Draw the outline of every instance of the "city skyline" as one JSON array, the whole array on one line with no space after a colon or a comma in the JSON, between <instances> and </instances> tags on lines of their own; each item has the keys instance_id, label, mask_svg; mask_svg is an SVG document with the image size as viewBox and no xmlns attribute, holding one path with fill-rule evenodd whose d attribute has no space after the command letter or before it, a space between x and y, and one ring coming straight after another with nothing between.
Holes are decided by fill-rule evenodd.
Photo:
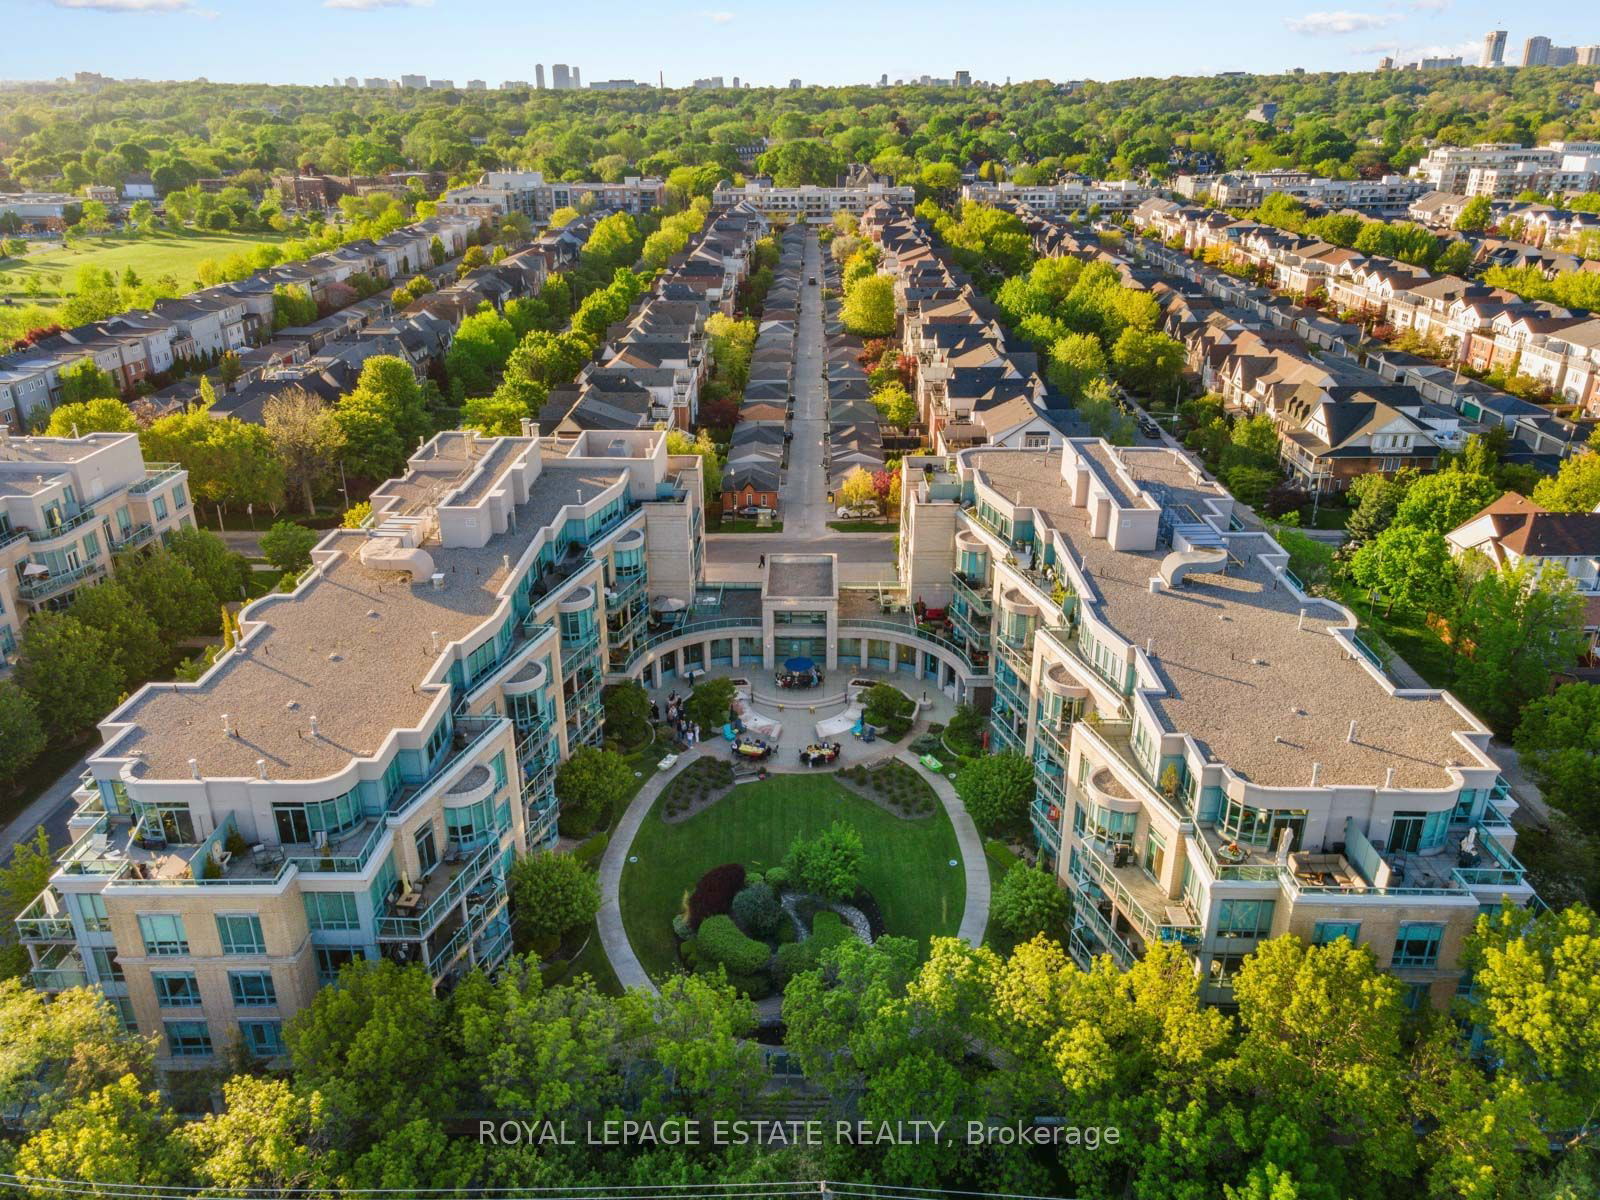
<instances>
[{"instance_id":1,"label":"city skyline","mask_svg":"<svg viewBox=\"0 0 1600 1200\"><path fill-rule=\"evenodd\" d=\"M907 27L890 12L868 12L825 1L811 26L774 46L755 7L731 1L714 9L629 10L615 28L631 35L598 42L576 9L540 15L536 23L500 0L449 14L425 0L307 0L268 12L226 0L2 0L0 13L33 32L28 63L0 61L0 77L46 80L91 70L115 77L319 85L349 76L395 78L424 69L430 79L531 80L534 63L581 62L588 80L635 79L687 88L696 77L736 75L756 87L785 87L793 77L824 85L952 77L959 69L981 80L1112 78L1243 71L1366 71L1380 54L1399 62L1458 56L1477 64L1486 29L1510 29L1506 59L1520 62L1523 41L1538 34L1561 46L1600 43L1600 21L1570 17L1515 29L1481 0L1417 0L1344 9L1286 11L1255 0L1235 8L1236 23L1191 26L1187 12L1171 0L1148 0L1127 14L1148 35L1131 42L1113 25L1072 23L1072 37L1001 39L952 50L948 35L966 16L951 3L934 3L925 21ZM1058 28L1074 11L1021 0L991 14L1015 29ZM835 15L864 35L841 47L825 35ZM301 35L290 44L279 37L286 16L298 21ZM253 47L248 58L235 54L241 43Z\"/></svg>"}]
</instances>

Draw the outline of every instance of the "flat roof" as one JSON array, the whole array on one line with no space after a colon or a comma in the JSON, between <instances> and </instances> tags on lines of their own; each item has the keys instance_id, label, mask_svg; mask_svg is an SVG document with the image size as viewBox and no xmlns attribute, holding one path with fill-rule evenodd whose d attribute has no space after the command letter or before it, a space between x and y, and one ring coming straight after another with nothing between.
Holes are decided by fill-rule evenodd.
<instances>
[{"instance_id":1,"label":"flat roof","mask_svg":"<svg viewBox=\"0 0 1600 1200\"><path fill-rule=\"evenodd\" d=\"M793 555L768 555L765 593L769 598L788 599L834 598L834 555Z\"/></svg>"},{"instance_id":2,"label":"flat roof","mask_svg":"<svg viewBox=\"0 0 1600 1200\"><path fill-rule=\"evenodd\" d=\"M1142 647L1148 642L1167 694L1150 698L1168 730L1191 735L1216 759L1259 786L1309 786L1312 763L1320 764L1319 785L1382 786L1389 768L1395 769L1394 787L1446 788L1449 764L1474 765L1474 752L1454 735L1471 729L1471 722L1438 694L1415 698L1397 697L1381 686L1328 630L1346 625L1346 617L1329 603L1299 600L1260 557L1274 546L1264 534L1225 534L1230 556L1224 573L1191 572L1173 589L1151 592L1149 582L1170 548L1124 552L1089 534L1089 511L1072 506L1069 486L1060 473L1061 452L987 449L966 451L962 457L1008 497L1019 495L1064 537L1099 593L1095 614L1130 643ZM1225 494L1214 484L1197 480L1177 456L1166 449L1108 450L1125 461L1140 480L1164 486L1167 506L1179 509L1180 523L1197 519L1202 504ZM1346 740L1350 721L1358 723L1355 741Z\"/></svg>"},{"instance_id":3,"label":"flat roof","mask_svg":"<svg viewBox=\"0 0 1600 1200\"><path fill-rule=\"evenodd\" d=\"M249 637L194 685L148 687L115 716L135 728L116 743L113 757L136 756L142 763L138 778L188 779L190 757L203 777L255 777L257 759L265 759L268 778L318 779L342 770L354 758L372 758L395 728L416 728L437 696L420 686L446 647L482 627L498 606L508 575L502 556L516 563L536 536L568 505L580 504L625 479L627 472L548 458L528 502L518 508L517 529L492 537L482 548L442 547L435 538L424 544L443 585L361 565L359 553L368 536L363 530L334 531L318 548L339 553L297 592L255 603L244 614ZM398 480L406 497L438 485L440 474L457 484L461 462L445 453L426 465L426 483ZM224 733L222 714L227 713L235 736ZM308 733L312 715L318 719L318 737Z\"/></svg>"}]
</instances>

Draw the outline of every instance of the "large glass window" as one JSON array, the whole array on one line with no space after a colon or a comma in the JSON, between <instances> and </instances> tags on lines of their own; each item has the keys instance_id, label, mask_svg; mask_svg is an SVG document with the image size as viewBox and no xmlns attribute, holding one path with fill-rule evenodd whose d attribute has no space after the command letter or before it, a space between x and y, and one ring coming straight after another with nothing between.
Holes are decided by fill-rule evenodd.
<instances>
[{"instance_id":1,"label":"large glass window","mask_svg":"<svg viewBox=\"0 0 1600 1200\"><path fill-rule=\"evenodd\" d=\"M1404 923L1399 926L1396 939L1395 949L1391 962L1391 967L1431 967L1437 964L1444 926L1433 923Z\"/></svg>"},{"instance_id":2,"label":"large glass window","mask_svg":"<svg viewBox=\"0 0 1600 1200\"><path fill-rule=\"evenodd\" d=\"M229 975L230 988L233 1004L238 1007L262 1007L276 1005L277 999L272 974L267 971L231 971Z\"/></svg>"},{"instance_id":3,"label":"large glass window","mask_svg":"<svg viewBox=\"0 0 1600 1200\"><path fill-rule=\"evenodd\" d=\"M419 874L424 876L430 873L437 864L438 859L433 825L431 820L414 833L414 844L419 865Z\"/></svg>"},{"instance_id":4,"label":"large glass window","mask_svg":"<svg viewBox=\"0 0 1600 1200\"><path fill-rule=\"evenodd\" d=\"M176 956L189 954L189 948L182 918L174 914L139 915L138 921L146 955L154 956Z\"/></svg>"},{"instance_id":5,"label":"large glass window","mask_svg":"<svg viewBox=\"0 0 1600 1200\"><path fill-rule=\"evenodd\" d=\"M216 922L223 954L265 954L264 937L259 917L255 914L217 915Z\"/></svg>"},{"instance_id":6,"label":"large glass window","mask_svg":"<svg viewBox=\"0 0 1600 1200\"><path fill-rule=\"evenodd\" d=\"M92 947L91 952L97 978L102 983L125 983L125 975L114 949L103 947Z\"/></svg>"},{"instance_id":7,"label":"large glass window","mask_svg":"<svg viewBox=\"0 0 1600 1200\"><path fill-rule=\"evenodd\" d=\"M448 843L459 850L481 845L493 832L493 797L489 796L471 805L446 808L444 814Z\"/></svg>"},{"instance_id":8,"label":"large glass window","mask_svg":"<svg viewBox=\"0 0 1600 1200\"><path fill-rule=\"evenodd\" d=\"M353 790L328 800L299 804L276 804L272 806L279 840L286 844L306 844L312 842L315 834L324 833L330 841L342 836L360 825L364 818L358 791Z\"/></svg>"},{"instance_id":9,"label":"large glass window","mask_svg":"<svg viewBox=\"0 0 1600 1200\"><path fill-rule=\"evenodd\" d=\"M355 894L347 892L318 892L303 892L303 897L309 925L312 930L354 930L360 927L359 910Z\"/></svg>"},{"instance_id":10,"label":"large glass window","mask_svg":"<svg viewBox=\"0 0 1600 1200\"><path fill-rule=\"evenodd\" d=\"M1216 937L1247 938L1265 936L1270 932L1275 901L1269 900L1252 900L1227 899L1219 901Z\"/></svg>"},{"instance_id":11,"label":"large glass window","mask_svg":"<svg viewBox=\"0 0 1600 1200\"><path fill-rule=\"evenodd\" d=\"M207 1022L203 1021L169 1021L164 1023L170 1053L174 1057L207 1057L214 1052Z\"/></svg>"},{"instance_id":12,"label":"large glass window","mask_svg":"<svg viewBox=\"0 0 1600 1200\"><path fill-rule=\"evenodd\" d=\"M176 973L154 972L151 977L159 1006L176 1008L200 1006L202 1002L196 976L189 972Z\"/></svg>"},{"instance_id":13,"label":"large glass window","mask_svg":"<svg viewBox=\"0 0 1600 1200\"><path fill-rule=\"evenodd\" d=\"M1227 836L1243 844L1263 848L1276 848L1283 831L1287 829L1292 833L1291 849L1302 849L1306 810L1268 810L1251 807L1229 798L1223 811L1222 830Z\"/></svg>"},{"instance_id":14,"label":"large glass window","mask_svg":"<svg viewBox=\"0 0 1600 1200\"><path fill-rule=\"evenodd\" d=\"M319 983L325 986L336 983L339 972L344 966L364 957L357 949L348 947L314 946L314 952L316 960Z\"/></svg>"},{"instance_id":15,"label":"large glass window","mask_svg":"<svg viewBox=\"0 0 1600 1200\"><path fill-rule=\"evenodd\" d=\"M273 1021L240 1021L239 1027L243 1044L252 1055L264 1058L276 1057L284 1053L281 1022Z\"/></svg>"}]
</instances>

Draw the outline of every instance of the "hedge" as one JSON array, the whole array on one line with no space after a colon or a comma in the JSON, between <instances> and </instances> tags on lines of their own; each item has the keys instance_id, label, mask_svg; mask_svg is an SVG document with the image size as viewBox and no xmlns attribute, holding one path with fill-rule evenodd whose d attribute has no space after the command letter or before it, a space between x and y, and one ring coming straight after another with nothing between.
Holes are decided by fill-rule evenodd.
<instances>
[{"instance_id":1,"label":"hedge","mask_svg":"<svg viewBox=\"0 0 1600 1200\"><path fill-rule=\"evenodd\" d=\"M751 975L765 968L771 955L769 947L764 943L748 937L740 931L729 916L718 914L707 918L700 927L696 940L702 957L723 964L732 975Z\"/></svg>"}]
</instances>

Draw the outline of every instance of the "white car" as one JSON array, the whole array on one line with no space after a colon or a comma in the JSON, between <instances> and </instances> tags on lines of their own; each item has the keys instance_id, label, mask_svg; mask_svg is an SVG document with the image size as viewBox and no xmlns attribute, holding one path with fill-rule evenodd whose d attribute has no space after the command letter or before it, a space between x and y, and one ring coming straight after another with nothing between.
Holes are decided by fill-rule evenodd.
<instances>
[{"instance_id":1,"label":"white car","mask_svg":"<svg viewBox=\"0 0 1600 1200\"><path fill-rule=\"evenodd\" d=\"M874 518L880 515L877 506L865 505L852 507L841 506L836 509L837 517L845 519L853 519Z\"/></svg>"}]
</instances>

